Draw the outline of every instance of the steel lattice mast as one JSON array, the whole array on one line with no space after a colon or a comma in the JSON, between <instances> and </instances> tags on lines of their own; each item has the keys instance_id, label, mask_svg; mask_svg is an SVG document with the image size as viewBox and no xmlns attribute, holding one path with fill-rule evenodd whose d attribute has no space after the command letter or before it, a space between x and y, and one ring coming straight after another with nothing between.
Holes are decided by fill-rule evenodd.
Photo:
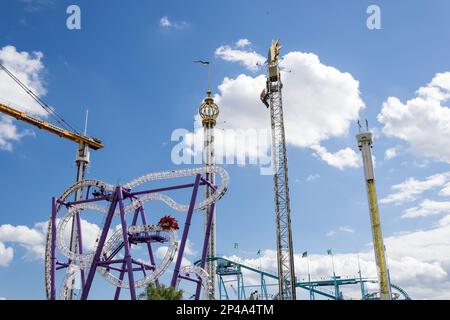
<instances>
[{"instance_id":1,"label":"steel lattice mast","mask_svg":"<svg viewBox=\"0 0 450 320\"><path fill-rule=\"evenodd\" d=\"M378 207L378 203L376 191L373 164L371 150L373 141L371 132L367 132L357 134L358 146L362 153L364 169L364 174L366 182L369 206L374 247L377 270L380 286L380 300L391 300L391 289L385 253L385 247L383 241L380 217Z\"/></svg>"},{"instance_id":2,"label":"steel lattice mast","mask_svg":"<svg viewBox=\"0 0 450 320\"><path fill-rule=\"evenodd\" d=\"M85 180L85 173L89 163L90 154L88 145L80 141L76 156L77 173L76 178L76 182L79 183ZM80 243L81 239L77 236L78 234L77 229L81 227L77 223L77 217L79 220L79 213L76 213L72 219L72 223L70 239L70 251L79 253L81 247ZM83 197L83 189L81 188L76 191L75 196L75 201L81 201ZM70 300L74 300L74 290L70 288L69 293ZM72 287L76 284L74 279L72 282Z\"/></svg>"},{"instance_id":3,"label":"steel lattice mast","mask_svg":"<svg viewBox=\"0 0 450 320\"><path fill-rule=\"evenodd\" d=\"M280 75L279 62L278 58L281 47L278 41L273 42L269 50L267 86L261 95L261 99L266 106L270 108L272 135L272 151L274 175L275 208L276 212L277 244L278 275L279 283L279 296L281 300L296 300L294 257L293 252L293 246L291 226L289 190L285 135L282 98L282 84Z\"/></svg>"}]
</instances>

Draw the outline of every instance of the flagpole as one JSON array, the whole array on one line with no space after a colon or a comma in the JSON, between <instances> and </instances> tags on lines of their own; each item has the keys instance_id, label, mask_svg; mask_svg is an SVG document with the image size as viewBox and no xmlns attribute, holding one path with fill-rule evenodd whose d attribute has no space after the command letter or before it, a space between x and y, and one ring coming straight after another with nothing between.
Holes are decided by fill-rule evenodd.
<instances>
[{"instance_id":1,"label":"flagpole","mask_svg":"<svg viewBox=\"0 0 450 320\"><path fill-rule=\"evenodd\" d=\"M361 290L362 299L364 299L365 293L365 289L364 284L362 280L362 274L361 270L360 261L359 252L357 252L357 256L359 275Z\"/></svg>"},{"instance_id":2,"label":"flagpole","mask_svg":"<svg viewBox=\"0 0 450 320\"><path fill-rule=\"evenodd\" d=\"M211 65L212 64L208 63L208 92L212 91L211 90Z\"/></svg>"},{"instance_id":3,"label":"flagpole","mask_svg":"<svg viewBox=\"0 0 450 320\"><path fill-rule=\"evenodd\" d=\"M308 279L310 291L310 300L315 300L314 293L312 289L313 289L313 287L311 283L310 266L309 261L309 257L307 254L306 259L307 257L307 263Z\"/></svg>"},{"instance_id":4,"label":"flagpole","mask_svg":"<svg viewBox=\"0 0 450 320\"><path fill-rule=\"evenodd\" d=\"M331 249L330 250L332 263L333 275L335 290L335 296L337 301L339 298L339 291L337 283L336 273L335 272L334 259L334 255Z\"/></svg>"},{"instance_id":5,"label":"flagpole","mask_svg":"<svg viewBox=\"0 0 450 320\"><path fill-rule=\"evenodd\" d=\"M335 272L334 259L334 255L335 254L331 253L332 267L333 275L335 278Z\"/></svg>"},{"instance_id":6,"label":"flagpole","mask_svg":"<svg viewBox=\"0 0 450 320\"><path fill-rule=\"evenodd\" d=\"M259 270L262 271L262 265L261 256L261 252L259 251L258 250L259 254Z\"/></svg>"}]
</instances>

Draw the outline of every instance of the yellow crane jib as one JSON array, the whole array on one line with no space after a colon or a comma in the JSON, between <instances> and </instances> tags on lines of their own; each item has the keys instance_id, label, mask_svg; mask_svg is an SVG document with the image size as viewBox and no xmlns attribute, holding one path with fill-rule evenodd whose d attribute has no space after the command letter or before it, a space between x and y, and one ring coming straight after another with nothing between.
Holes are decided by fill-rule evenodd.
<instances>
[{"instance_id":1,"label":"yellow crane jib","mask_svg":"<svg viewBox=\"0 0 450 320\"><path fill-rule=\"evenodd\" d=\"M103 143L98 139L81 135L76 133L71 132L65 129L63 129L48 122L11 107L0 102L0 112L15 118L18 120L26 122L35 126L43 130L45 130L61 137L75 142L80 144L83 143L93 150L98 150L104 147Z\"/></svg>"}]
</instances>

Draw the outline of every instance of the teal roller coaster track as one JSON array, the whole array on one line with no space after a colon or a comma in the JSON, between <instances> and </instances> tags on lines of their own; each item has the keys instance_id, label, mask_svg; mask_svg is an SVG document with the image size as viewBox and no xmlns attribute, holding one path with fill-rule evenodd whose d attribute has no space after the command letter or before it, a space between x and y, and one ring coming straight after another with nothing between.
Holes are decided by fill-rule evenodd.
<instances>
[{"instance_id":1,"label":"teal roller coaster track","mask_svg":"<svg viewBox=\"0 0 450 320\"><path fill-rule=\"evenodd\" d=\"M271 294L269 288L272 286L278 286L278 276L235 261L220 257L213 257L208 260L216 262L216 274L218 278L218 298L222 300L228 300L232 299L243 300L253 299L266 300L278 299L278 294ZM359 277L349 278L342 278L338 276L330 279L326 279L296 282L295 287L299 289L307 291L311 300L319 299L338 300L352 300L356 299L367 300L375 300L379 299L377 292L368 292L366 288L367 284L375 284L379 281L374 278L364 278L360 275ZM395 284L391 284L393 300L412 300L405 290ZM351 285L360 287L360 297L356 298L347 296L342 293L342 287ZM249 275L251 274L259 279L259 284L246 285L244 281L244 275ZM276 282L272 284L268 283L271 280Z\"/></svg>"}]
</instances>

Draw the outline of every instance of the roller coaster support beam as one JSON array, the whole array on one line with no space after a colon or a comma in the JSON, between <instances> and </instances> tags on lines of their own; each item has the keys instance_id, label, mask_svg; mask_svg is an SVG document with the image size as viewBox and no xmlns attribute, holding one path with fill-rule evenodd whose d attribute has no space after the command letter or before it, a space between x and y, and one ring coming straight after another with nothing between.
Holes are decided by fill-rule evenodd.
<instances>
[{"instance_id":1,"label":"roller coaster support beam","mask_svg":"<svg viewBox=\"0 0 450 320\"><path fill-rule=\"evenodd\" d=\"M174 273L172 278L171 285L174 288L176 288L178 279L180 274L180 269L182 260L184 253L185 248L190 226L193 213L198 192L198 187L199 189L201 175L197 173L194 184L190 203L187 215L182 237L174 270Z\"/></svg>"}]
</instances>

